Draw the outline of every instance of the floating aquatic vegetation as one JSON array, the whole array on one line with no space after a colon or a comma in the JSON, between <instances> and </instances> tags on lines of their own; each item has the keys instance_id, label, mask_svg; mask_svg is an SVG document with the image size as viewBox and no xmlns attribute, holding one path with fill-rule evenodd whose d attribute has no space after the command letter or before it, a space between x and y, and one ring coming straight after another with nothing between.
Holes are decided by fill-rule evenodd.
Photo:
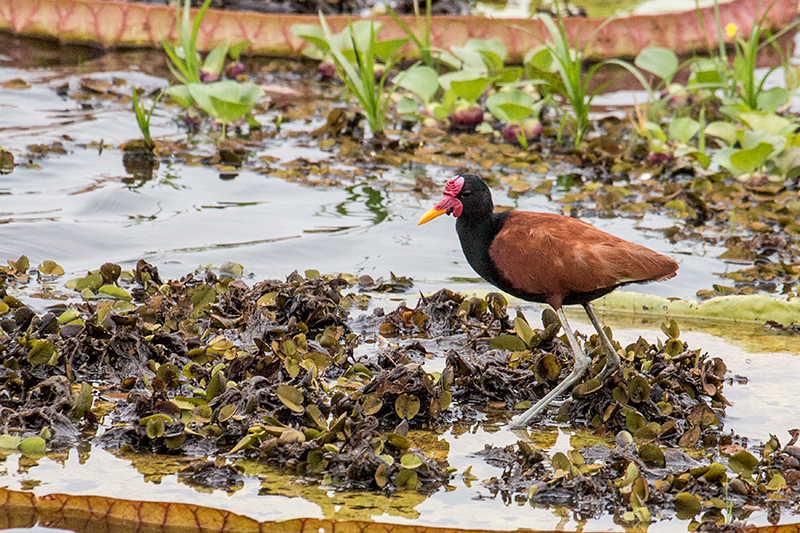
<instances>
[{"instance_id":1,"label":"floating aquatic vegetation","mask_svg":"<svg viewBox=\"0 0 800 533\"><path fill-rule=\"evenodd\" d=\"M328 487L432 492L448 483L452 474L445 457L428 448L425 431L484 423L488 413L501 420L547 392L572 365L555 314L545 310L541 328L532 328L521 314L510 320L502 294L468 298L445 289L420 299L413 309L403 304L388 313L375 312L352 321L349 309L365 307L364 289L396 291L409 286L410 280L392 275L389 282L309 271L249 285L239 278L243 267L233 264L164 281L155 267L141 260L131 272L110 263L66 283L77 303L59 303L40 314L9 294L5 288L29 283L30 264L24 256L2 268L0 357L4 364L0 381L2 448L32 455L72 448L82 434L92 434L102 420L112 421L93 442L126 455L134 453L178 454L188 461L169 468L197 489L235 491L243 485L236 458L255 459ZM685 344L675 322L661 326L669 340L653 344L643 339L619 348L624 364L606 384L587 377L553 415L555 420L587 428L596 444L548 456L526 437L506 448L487 448L478 455L504 468L502 476L485 482L490 491L539 504L569 505L582 513L613 512L625 523L650 522L653 505L668 505L680 517L717 521L730 501L760 506L774 493L791 503L800 479L796 437L783 447L775 436L762 450L747 448L743 438L723 432L726 366ZM594 334L584 340L596 370L603 365L601 345ZM424 361L436 356L447 358L441 372L427 372ZM55 262L42 262L37 271L55 278L63 272ZM365 350L369 338L381 341ZM190 460L199 451L206 460Z\"/></svg>"}]
</instances>

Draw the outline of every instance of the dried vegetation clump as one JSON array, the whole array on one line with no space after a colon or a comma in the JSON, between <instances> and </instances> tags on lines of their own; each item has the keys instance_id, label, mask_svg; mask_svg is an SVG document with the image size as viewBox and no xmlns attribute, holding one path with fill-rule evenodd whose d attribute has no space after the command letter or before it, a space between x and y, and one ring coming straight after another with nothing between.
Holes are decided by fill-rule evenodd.
<instances>
[{"instance_id":1,"label":"dried vegetation clump","mask_svg":"<svg viewBox=\"0 0 800 533\"><path fill-rule=\"evenodd\" d=\"M444 289L386 313L377 308L351 316L352 309L367 310L369 295L360 291L404 291L412 281L394 276L389 281L292 273L286 280L261 281L251 286L231 275L206 271L162 281L156 268L141 260L132 273L110 263L66 285L83 297L80 303L58 304L39 314L10 294L27 282L27 261L23 258L3 268L0 397L4 444L16 438L45 440L48 450L71 448L87 437L105 448L164 454L204 455L181 475L184 482L233 490L241 484L241 473L229 465L206 460L207 454L251 457L320 483L344 489L414 489L429 493L449 483L452 473L445 458L425 449L421 431L462 430L475 424L495 425L543 395L570 370L572 359L553 311L543 312L541 329L531 327L522 315L509 318L505 298L498 293L471 299ZM774 436L763 448L747 450L746 440L723 431L725 381L731 379L723 362L683 342L675 321L661 326L669 340L653 344L641 338L625 347L613 341L623 358L622 368L603 384L593 377L605 361L596 334L584 340L594 362L587 377L553 413L556 421L590 429L593 445L550 456L527 434L514 446L475 451L489 463L504 468L501 476L484 482L492 492L542 505L570 505L582 514L615 513L625 522L648 522L655 505L673 508L678 516L709 521L744 519L754 509L795 503L800 472L795 434L785 446ZM427 372L424 362L433 357L447 358L442 372Z\"/></svg>"}]
</instances>

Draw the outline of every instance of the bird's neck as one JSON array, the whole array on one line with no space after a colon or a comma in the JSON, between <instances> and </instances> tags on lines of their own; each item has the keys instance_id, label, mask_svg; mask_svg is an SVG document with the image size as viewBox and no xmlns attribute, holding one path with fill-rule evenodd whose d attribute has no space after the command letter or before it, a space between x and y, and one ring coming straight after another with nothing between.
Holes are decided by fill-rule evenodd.
<instances>
[{"instance_id":1,"label":"bird's neck","mask_svg":"<svg viewBox=\"0 0 800 533\"><path fill-rule=\"evenodd\" d=\"M480 216L462 216L457 219L456 226L463 252L471 267L482 277L491 283L496 284L500 281L497 271L489 256L489 248L493 240L502 227L510 212L496 213L491 212Z\"/></svg>"}]
</instances>

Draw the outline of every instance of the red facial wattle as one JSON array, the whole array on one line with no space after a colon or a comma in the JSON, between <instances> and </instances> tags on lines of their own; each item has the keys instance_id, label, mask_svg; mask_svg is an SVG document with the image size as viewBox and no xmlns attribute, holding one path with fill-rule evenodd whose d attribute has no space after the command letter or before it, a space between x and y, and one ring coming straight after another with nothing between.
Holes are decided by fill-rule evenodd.
<instances>
[{"instance_id":1,"label":"red facial wattle","mask_svg":"<svg viewBox=\"0 0 800 533\"><path fill-rule=\"evenodd\" d=\"M463 210L463 206L461 202L457 197L460 193L464 184L464 177L457 176L448 180L445 187L444 196L438 204L423 215L418 223L419 226L443 214L450 214L456 217L460 216Z\"/></svg>"}]
</instances>

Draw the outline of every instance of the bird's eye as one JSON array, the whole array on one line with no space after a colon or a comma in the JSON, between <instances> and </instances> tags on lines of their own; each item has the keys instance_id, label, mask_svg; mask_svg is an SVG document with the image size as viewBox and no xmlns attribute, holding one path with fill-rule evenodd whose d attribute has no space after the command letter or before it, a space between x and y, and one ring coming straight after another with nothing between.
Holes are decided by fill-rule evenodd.
<instances>
[{"instance_id":1,"label":"bird's eye","mask_svg":"<svg viewBox=\"0 0 800 533\"><path fill-rule=\"evenodd\" d=\"M464 197L468 197L470 195L472 191L470 190L462 190L460 196Z\"/></svg>"}]
</instances>

